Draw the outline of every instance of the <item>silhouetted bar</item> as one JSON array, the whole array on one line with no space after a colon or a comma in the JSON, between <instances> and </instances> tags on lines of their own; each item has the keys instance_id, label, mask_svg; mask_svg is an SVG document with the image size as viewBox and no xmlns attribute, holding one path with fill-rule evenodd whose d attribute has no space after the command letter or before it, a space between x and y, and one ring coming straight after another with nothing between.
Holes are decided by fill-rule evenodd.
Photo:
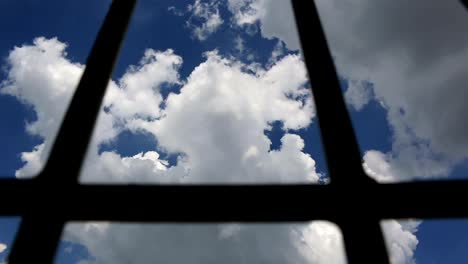
<instances>
[{"instance_id":1,"label":"silhouetted bar","mask_svg":"<svg viewBox=\"0 0 468 264\"><path fill-rule=\"evenodd\" d=\"M37 179L27 180L0 179L0 192L3 197L13 197L0 205L0 216L22 216L22 222L9 258L9 263L51 263L65 222L76 221L176 222L305 222L315 220L329 220L339 225L342 230L349 264L364 263L389 263L379 223L381 219L398 218L457 218L468 217L467 195L468 191L468 181L453 181L419 182L392 184L377 184L363 173L360 154L342 95L336 72L314 3L306 0L292 0L309 76L312 84L320 127L332 182L328 185L115 185L78 185L77 180L79 171L115 60L136 0L114 0L89 56L86 68L60 130L46 167Z\"/></svg>"},{"instance_id":2,"label":"silhouetted bar","mask_svg":"<svg viewBox=\"0 0 468 264\"><path fill-rule=\"evenodd\" d=\"M118 52L129 22L136 0L114 0L111 6L98 35L86 63L86 67L64 119L44 170L34 181L40 183L42 195L53 195L48 190L55 189L66 189L66 185L77 184L80 168L86 152L105 91L107 87ZM55 250L59 242L65 219L56 214L49 215L41 209L46 206L53 206L52 210L59 212L63 203L69 199L69 194L64 192L64 196L55 196L51 204L41 204L22 215L22 221L9 258L9 263L51 263L55 255ZM30 197L34 200L38 197ZM86 194L75 194L79 196Z\"/></svg>"},{"instance_id":3,"label":"silhouetted bar","mask_svg":"<svg viewBox=\"0 0 468 264\"><path fill-rule=\"evenodd\" d=\"M332 185L338 184L352 188L357 192L367 188L371 188L376 184L362 171L361 156L354 132L344 101L339 81L316 7L314 1L298 0L293 0L293 7L302 47L315 101L317 114ZM354 228L350 226L342 227L346 237L345 241L348 252L348 260L349 264L358 263L388 263L389 261L378 222L373 223L367 220L363 219L369 225L368 229L363 225ZM369 206L373 200L369 196L367 200L363 199L362 203L354 203L352 208ZM355 194L348 193L337 194L345 201ZM347 221L357 224L362 222L353 221L348 216ZM373 242L371 243L355 243L360 240ZM359 232L354 232L355 228L359 228ZM354 212L349 216L356 216ZM356 242L350 245L352 241Z\"/></svg>"},{"instance_id":4,"label":"silhouetted bar","mask_svg":"<svg viewBox=\"0 0 468 264\"><path fill-rule=\"evenodd\" d=\"M339 81L334 65L320 21L319 16L313 1L292 0L303 53L308 71L314 97L318 120L329 170L332 184L337 183L350 184L362 186L364 184L374 182L364 174L361 163L361 155L343 97Z\"/></svg>"},{"instance_id":5,"label":"silhouetted bar","mask_svg":"<svg viewBox=\"0 0 468 264\"><path fill-rule=\"evenodd\" d=\"M79 176L79 170L84 159L93 130L110 77L133 9L137 0L114 0L94 44L86 63L86 67L71 102L60 129L46 165L42 173L38 176L38 180L51 182L51 184L56 184L60 183L71 184L76 183ZM63 171L68 171L64 175Z\"/></svg>"},{"instance_id":6,"label":"silhouetted bar","mask_svg":"<svg viewBox=\"0 0 468 264\"><path fill-rule=\"evenodd\" d=\"M468 181L445 181L443 182L423 182L377 185L374 189L358 192L345 186L307 185L239 185L234 186L216 185L95 185L78 185L53 191L47 191L46 187L34 183L14 182L1 182L0 191L4 197L15 197L0 206L0 216L23 215L36 208L40 208L44 215L50 218L61 217L70 220L109 220L139 222L156 222L167 221L188 222L247 221L252 222L259 221L263 222L302 221L325 219L332 221L342 221L352 217L385 219L392 218L457 218L468 217L468 206L466 201ZM62 202L67 205L57 209L57 197L68 197ZM224 205L213 202L213 196ZM370 200L378 202L372 204Z\"/></svg>"}]
</instances>

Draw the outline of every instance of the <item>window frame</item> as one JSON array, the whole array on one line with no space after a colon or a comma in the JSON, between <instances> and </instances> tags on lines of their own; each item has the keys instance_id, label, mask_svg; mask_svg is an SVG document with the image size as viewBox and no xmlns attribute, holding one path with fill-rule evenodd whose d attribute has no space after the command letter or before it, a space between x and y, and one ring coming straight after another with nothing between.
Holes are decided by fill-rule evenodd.
<instances>
[{"instance_id":1,"label":"window frame","mask_svg":"<svg viewBox=\"0 0 468 264\"><path fill-rule=\"evenodd\" d=\"M84 185L78 183L79 173L108 82L137 0L113 0L87 60L86 67L67 111L45 168L36 178L24 180L0 179L0 192L6 197L15 197L0 206L0 216L21 216L21 223L10 254L8 263L52 263L65 224L70 221L114 221L147 223L176 222L180 223L257 222L268 223L291 222L307 222L315 220L326 220L335 223L342 230L348 263L390 263L380 225L381 220L393 218L453 218L468 217L468 207L464 201L468 192L468 180L379 184L365 174L359 149L342 93L333 61L314 1L292 0L299 35L312 89L331 182L327 185L293 184L285 185L273 184L251 185L110 185L106 184ZM166 201L155 206L150 202L155 200ZM423 201L415 201L415 197L424 197Z\"/></svg>"}]
</instances>

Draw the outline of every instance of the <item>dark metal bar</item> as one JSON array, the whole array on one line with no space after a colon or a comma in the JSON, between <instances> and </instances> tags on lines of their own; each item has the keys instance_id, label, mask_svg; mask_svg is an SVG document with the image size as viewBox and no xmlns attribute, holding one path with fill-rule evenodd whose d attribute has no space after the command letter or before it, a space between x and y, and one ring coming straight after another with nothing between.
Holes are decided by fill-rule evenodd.
<instances>
[{"instance_id":1,"label":"dark metal bar","mask_svg":"<svg viewBox=\"0 0 468 264\"><path fill-rule=\"evenodd\" d=\"M98 115L105 92L125 33L135 4L137 0L114 0L105 19L96 39L87 61L85 70L82 76L59 131L47 163L43 171L37 178L38 180L47 181L54 185L61 184L72 184L76 183L79 176L79 172L87 150L88 143L91 138L95 122ZM68 174L62 174L65 169Z\"/></svg>"},{"instance_id":2,"label":"dark metal bar","mask_svg":"<svg viewBox=\"0 0 468 264\"><path fill-rule=\"evenodd\" d=\"M343 237L347 258L347 263L389 263L389 261L385 245L376 247L372 245L379 245L385 242L378 219L371 218L367 218L357 215L353 216L348 214L348 217L337 223L341 230ZM367 250L363 250L363 248L367 248Z\"/></svg>"},{"instance_id":3,"label":"dark metal bar","mask_svg":"<svg viewBox=\"0 0 468 264\"><path fill-rule=\"evenodd\" d=\"M312 87L318 119L325 155L327 159L328 167L332 184L336 183L361 186L375 182L363 173L361 162L361 156L353 129L343 98L338 77L336 73L334 65L314 2L305 0L292 0L298 30L301 42L309 77Z\"/></svg>"},{"instance_id":4,"label":"dark metal bar","mask_svg":"<svg viewBox=\"0 0 468 264\"><path fill-rule=\"evenodd\" d=\"M468 9L468 0L460 0L460 1L464 6L464 7Z\"/></svg>"},{"instance_id":5,"label":"dark metal bar","mask_svg":"<svg viewBox=\"0 0 468 264\"><path fill-rule=\"evenodd\" d=\"M356 191L372 188L376 183L364 174L361 162L361 156L354 132L344 101L339 81L315 3L313 1L293 0L293 7L302 48L312 87L322 139L326 156L332 185L337 184L351 188ZM363 219L369 226L352 227L348 225L340 227L344 230L346 247L348 251L348 260L349 264L358 263L389 263L384 242L377 222L372 222L371 219ZM352 205L356 207L371 207L370 199ZM340 200L347 200L354 194L339 194ZM345 223L360 223L349 218L352 214L346 218ZM364 237L368 243L355 243ZM360 232L356 234L355 228L359 228ZM331 195L324 199L330 199Z\"/></svg>"},{"instance_id":6,"label":"dark metal bar","mask_svg":"<svg viewBox=\"0 0 468 264\"><path fill-rule=\"evenodd\" d=\"M65 221L56 217L58 215L50 216L36 210L25 215L21 222L21 226L16 236L13 248L8 258L9 259L8 263L34 263L34 259L38 261L37 263L52 263L55 256L55 252L61 236L62 231Z\"/></svg>"},{"instance_id":7,"label":"dark metal bar","mask_svg":"<svg viewBox=\"0 0 468 264\"><path fill-rule=\"evenodd\" d=\"M84 158L107 85L134 7L137 0L113 0L87 61L87 65L64 119L44 170L34 181L38 182L37 187L45 195L50 197L54 192L47 194L48 190L66 189L67 185L77 184L80 168ZM60 210L58 200L69 198L69 194L63 192L64 196L54 196L55 202L39 204L22 215L22 221L11 252L9 258L9 263L52 263L65 220L58 214ZM41 209L48 206L57 214L48 214ZM86 194L77 192L78 197ZM63 171L68 171L64 175Z\"/></svg>"},{"instance_id":8,"label":"dark metal bar","mask_svg":"<svg viewBox=\"0 0 468 264\"><path fill-rule=\"evenodd\" d=\"M468 190L468 181L420 182L378 185L363 173L360 154L342 96L340 86L315 5L312 1L292 0L306 63L313 89L325 151L332 180L330 185L162 185L126 186L108 185L80 185L76 182L107 83L136 0L114 0L88 59L87 66L67 113L46 167L37 179L20 181L0 180L0 192L3 196L16 198L0 206L0 215L19 215L24 217L9 258L9 263L51 263L65 222L70 221L105 220L135 222L297 222L322 219L336 222L343 232L349 263L389 263L379 223L380 219L397 218L447 218L468 217L468 207L464 199ZM222 207L213 202L213 197L224 202ZM61 208L58 199L64 199L66 205ZM425 202L419 202L416 198L423 198ZM163 201L155 206L154 201Z\"/></svg>"},{"instance_id":9,"label":"dark metal bar","mask_svg":"<svg viewBox=\"0 0 468 264\"><path fill-rule=\"evenodd\" d=\"M149 186L145 185L86 185L60 189L56 191L48 190L43 186L32 184L0 184L0 193L6 197L16 197L0 207L0 215L23 215L40 207L42 214L50 218L57 217L72 220L107 220L141 222L153 222L164 221L191 222L244 221L255 222L307 221L321 219L339 222L352 217L381 219L398 218L453 218L468 217L468 204L466 200L467 181L448 182L424 182L377 185L374 189L358 192L346 186L300 185L241 185L235 186L213 185L208 186L178 185ZM66 206L57 207L57 197L67 197ZM223 202L223 207L213 202L213 197Z\"/></svg>"}]
</instances>

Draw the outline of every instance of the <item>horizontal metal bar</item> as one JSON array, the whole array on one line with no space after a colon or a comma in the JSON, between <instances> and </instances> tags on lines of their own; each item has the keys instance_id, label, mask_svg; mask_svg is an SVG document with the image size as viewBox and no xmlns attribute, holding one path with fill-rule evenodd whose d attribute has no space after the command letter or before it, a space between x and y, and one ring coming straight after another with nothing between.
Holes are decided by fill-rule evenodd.
<instances>
[{"instance_id":1,"label":"horizontal metal bar","mask_svg":"<svg viewBox=\"0 0 468 264\"><path fill-rule=\"evenodd\" d=\"M371 188L364 186L358 189L345 186L323 185L88 185L66 186L62 188L52 188L33 181L0 181L0 193L7 197L16 197L8 202L0 205L0 215L21 215L36 211L51 218L56 217L69 220L108 220L142 222L175 221L189 222L252 221L280 222L285 221L305 221L319 219L338 220L352 217L385 219L390 218L447 218L468 217L468 181L417 182L394 184L381 184ZM68 197L63 206L57 207L57 197Z\"/></svg>"}]
</instances>

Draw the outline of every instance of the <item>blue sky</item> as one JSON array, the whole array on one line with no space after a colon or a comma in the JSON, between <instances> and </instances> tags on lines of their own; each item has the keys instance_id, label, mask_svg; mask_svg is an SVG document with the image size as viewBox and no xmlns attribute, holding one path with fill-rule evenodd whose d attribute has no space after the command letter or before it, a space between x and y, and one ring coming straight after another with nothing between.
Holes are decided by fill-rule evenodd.
<instances>
[{"instance_id":1,"label":"blue sky","mask_svg":"<svg viewBox=\"0 0 468 264\"><path fill-rule=\"evenodd\" d=\"M202 66L216 65L211 70L226 70L226 74L236 74L254 84L260 83L261 75L272 68L285 71L285 75L301 83L301 77L292 76L286 69L273 67L289 62L292 69L300 59L294 59L298 51L290 48L296 45L288 30L275 30L274 10L284 10L283 2L273 9L268 2L252 1L265 9L254 9L249 1L231 1L232 7L225 1L214 2L198 1L154 1L146 0L139 3L124 42L112 79L119 90L132 86L122 78L127 74L143 71L143 66L130 69L129 65L138 65L146 49L158 51L173 50L173 54L183 59L182 64L164 69L168 75L176 71L177 77L165 77L157 85L164 104L170 105L169 94L184 94L190 85L203 80ZM375 178L382 181L423 180L439 178L459 178L468 176L468 163L465 155L468 145L459 144L466 149L444 147L452 144L438 137L442 132L434 128L428 132L423 130L437 121L428 118L436 115L420 114L421 109L426 109L427 105L418 108L402 99L415 95L396 89L395 95L389 91L381 74L365 68L366 63L378 65L370 59L362 62L356 60L358 71L349 70L347 59L350 51L338 45L340 38L332 34L348 29L340 29L328 20L327 12L341 12L324 5L319 3L334 55L338 63L344 91L365 163ZM84 63L110 1L43 1L31 0L19 2L9 0L0 2L0 24L6 29L0 42L1 69L0 80L21 83L11 69L22 69L7 60L15 47L33 47L34 38L43 37L48 41L56 36L58 43L67 43L66 53L58 56L66 59L72 69L79 68L70 63ZM147 165L127 162L141 162L135 155L157 151L159 155L157 162L167 161L167 168L183 164L186 173L196 175L201 165L181 160L199 151L196 147L186 146L186 153L181 153L185 146L172 142L169 133L164 133L164 129L152 130L150 119L164 119L165 115L144 118L139 129L130 129L138 115L129 120L117 101L105 107L103 113L119 115L113 122L113 133L99 143L95 155L90 157L101 162L105 154L119 154L118 159L135 171ZM394 238L391 242L402 247L408 247L410 252L396 259L395 263L461 263L468 260L468 256L464 248L468 247L468 222L464 220L437 221L429 220L421 223L414 229L394 221L397 232L389 234ZM37 110L41 101L28 101L27 95L21 94L21 89L36 89L22 87L17 94L0 94L0 120L5 124L0 131L0 177L11 177L27 163L21 159L21 152L33 152L33 148L54 136L47 131L34 134L26 131L26 124L39 120ZM304 149L293 149L291 158L287 155L278 157L286 171L288 163L280 158L294 159L296 152L310 155L305 166L316 182L326 179L327 172L315 116L309 112L309 123L279 113L271 113L275 118L266 119L272 126L259 131L271 141L268 152L284 152L281 139L287 134L298 135L304 142ZM110 256L95 255L113 236L118 237L122 229L95 229L82 226L86 237L80 237L72 230L59 247L57 263L77 263L83 259L107 262ZM0 243L10 245L19 222L19 218L5 218L0 220ZM212 19L217 14L223 22L197 37L196 32ZM406 39L401 39L390 51L414 45ZM219 62L214 55L203 54L216 49L220 57L230 61L225 64ZM273 247L262 233L258 231L259 240L268 248ZM240 123L245 125L241 131L250 131L250 126L257 128L257 123ZM94 244L88 239L96 234L104 236ZM419 65L421 58L410 54L414 61L407 65ZM314 245L321 238L310 235L310 243ZM242 63L242 71L237 72L234 63ZM293 109L297 115L308 111L303 109ZM316 162L313 171L307 165L312 160ZM4 259L9 251L8 246L0 255ZM290 103L292 98L273 97ZM296 122L301 125L291 125L286 129L286 122ZM233 3L245 5L237 11ZM397 82L409 86L413 80ZM177 59L172 55L164 54L163 58ZM166 117L178 115L167 110ZM296 89L304 88L308 84L299 84ZM202 177L196 181L214 181ZM416 170L422 164L427 170ZM225 141L236 140L227 135ZM245 153L255 156L256 150ZM249 112L245 115L256 115L258 112ZM210 125L209 119L205 127L214 129ZM376 41L372 35L367 42ZM239 39L244 47L239 50ZM399 76L395 70L390 76ZM411 123L416 115L419 121ZM266 10L266 14L260 14L259 10ZM283 178L279 176L266 182ZM454 124L447 121L447 128ZM236 14L244 18L236 20ZM111 181L115 178L99 178ZM123 182L133 180L124 177ZM7 86L4 81L0 90ZM359 41L366 41L365 35ZM142 238L133 238L141 242Z\"/></svg>"}]
</instances>

